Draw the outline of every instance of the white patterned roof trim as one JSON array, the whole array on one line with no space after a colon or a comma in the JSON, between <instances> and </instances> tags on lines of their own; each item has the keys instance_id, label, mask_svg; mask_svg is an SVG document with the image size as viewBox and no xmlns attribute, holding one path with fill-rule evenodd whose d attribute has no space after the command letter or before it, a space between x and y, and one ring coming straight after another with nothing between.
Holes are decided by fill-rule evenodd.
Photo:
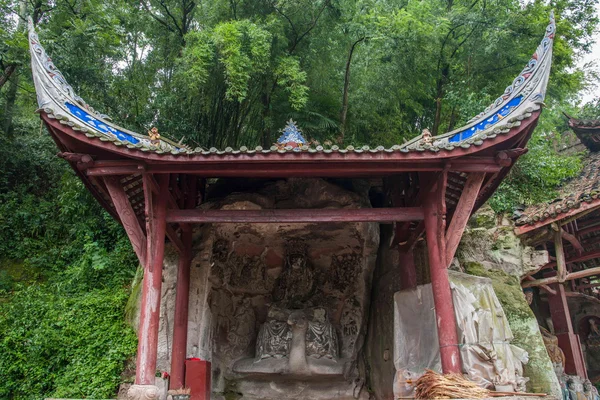
<instances>
[{"instance_id":1,"label":"white patterned roof trim","mask_svg":"<svg viewBox=\"0 0 600 400\"><path fill-rule=\"evenodd\" d=\"M165 151L178 150L176 149L189 150L184 146L178 145L164 138L157 141L152 141L149 136L137 133L111 123L108 116L99 113L91 107L79 96L75 92L73 88L66 80L60 71L54 64L39 41L32 19L28 17L28 36L31 58L32 74L38 102L38 112L42 111L58 119L71 121L74 126L85 126L95 130L75 115L65 106L67 102L81 108L96 120L107 126L125 133L137 139L142 146L153 150L158 149ZM100 134L109 138L112 136L95 129Z\"/></svg>"},{"instance_id":2,"label":"white patterned roof trim","mask_svg":"<svg viewBox=\"0 0 600 400\"><path fill-rule=\"evenodd\" d=\"M321 146L311 147L305 145L298 147L287 146L283 148L272 146L269 150L258 146L252 150L244 146L237 150L228 147L224 150L198 148L193 149L162 138L158 141L152 141L149 137L123 128L108 121L108 117L95 111L76 94L41 46L32 21L29 18L29 39L33 79L36 90L39 108L37 112L44 112L50 118L59 120L61 124L67 125L89 137L111 142L115 145L159 154L182 155L202 154L207 155L269 153L295 153L299 152L318 153L331 153L426 152L450 151L456 148L468 148L472 145L479 146L486 140L509 132L511 128L519 126L521 120L531 117L533 112L540 110L546 90L551 66L552 49L555 27L553 12L544 38L534 54L533 59L540 54L531 72L502 103L490 111L486 111L473 119L469 124L447 133L433 137L430 142L425 141L422 134L402 145L395 145L390 148L364 146L357 148L351 145L344 149L334 145L327 149ZM519 94L523 96L522 101L505 117L477 132L472 136L458 142L449 142L451 137L481 123L483 116L490 117ZM67 101L83 109L103 124L126 133L140 140L136 144L122 140L113 135L100 131L72 113L66 106ZM513 84L527 71L527 66Z\"/></svg>"},{"instance_id":3,"label":"white patterned roof trim","mask_svg":"<svg viewBox=\"0 0 600 400\"><path fill-rule=\"evenodd\" d=\"M476 126L486 119L495 115L508 103L519 96L524 96L518 106L500 120L501 121L508 117L522 114L525 109L538 109L543 103L545 96L551 68L553 46L556 27L554 12L551 11L548 25L543 38L527 65L506 89L503 95L481 113L469 121L466 125L444 134L432 138L434 145L440 145L447 142L452 136ZM421 135L404 144L409 147L417 145L423 139ZM493 129L496 125L500 125L498 121L473 136L479 136Z\"/></svg>"}]
</instances>

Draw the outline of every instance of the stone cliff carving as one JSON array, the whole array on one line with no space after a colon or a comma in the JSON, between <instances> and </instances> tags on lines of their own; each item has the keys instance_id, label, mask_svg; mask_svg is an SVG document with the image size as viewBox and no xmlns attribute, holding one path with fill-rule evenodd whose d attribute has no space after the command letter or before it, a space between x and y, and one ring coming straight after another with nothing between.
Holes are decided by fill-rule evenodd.
<instances>
[{"instance_id":1,"label":"stone cliff carving","mask_svg":"<svg viewBox=\"0 0 600 400\"><path fill-rule=\"evenodd\" d=\"M562 350L558 345L558 338L545 328L540 327L541 334L549 356L553 364L560 364L564 369L565 361L565 356Z\"/></svg>"},{"instance_id":2,"label":"stone cliff carving","mask_svg":"<svg viewBox=\"0 0 600 400\"><path fill-rule=\"evenodd\" d=\"M589 333L587 337L586 342L589 347L600 347L600 328L596 319L592 317L588 320L589 326Z\"/></svg>"},{"instance_id":3,"label":"stone cliff carving","mask_svg":"<svg viewBox=\"0 0 600 400\"><path fill-rule=\"evenodd\" d=\"M307 248L306 244L300 241L292 241L288 245L284 269L277 281L273 295L274 300L279 304L284 307L292 309L299 309L307 306L315 292L315 272L312 266L307 260Z\"/></svg>"},{"instance_id":4,"label":"stone cliff carving","mask_svg":"<svg viewBox=\"0 0 600 400\"><path fill-rule=\"evenodd\" d=\"M275 285L273 296L275 303L270 306L266 321L260 328L256 343L256 352L252 364L247 359L237 363L233 370L242 373L273 373L299 375L328 374L341 374L343 365L338 363L339 356L337 333L329 318L327 311L324 307L309 307L322 297L315 294L316 272L307 258L307 246L301 241L293 241L288 243L284 268Z\"/></svg>"}]
</instances>

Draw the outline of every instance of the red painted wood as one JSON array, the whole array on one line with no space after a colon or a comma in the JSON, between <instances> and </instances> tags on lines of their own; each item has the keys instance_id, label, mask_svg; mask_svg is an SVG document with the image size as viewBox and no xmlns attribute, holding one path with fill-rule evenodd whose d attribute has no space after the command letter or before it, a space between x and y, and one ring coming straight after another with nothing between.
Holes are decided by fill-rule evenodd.
<instances>
[{"instance_id":1,"label":"red painted wood","mask_svg":"<svg viewBox=\"0 0 600 400\"><path fill-rule=\"evenodd\" d=\"M173 334L171 368L171 378L170 383L171 389L178 389L184 387L184 376L187 342L188 316L190 276L190 271L192 256L192 239L193 231L189 225L183 225L181 238L185 251L179 257L176 293ZM190 177L185 202L185 208L194 208L196 205L196 177Z\"/></svg>"},{"instance_id":2,"label":"red painted wood","mask_svg":"<svg viewBox=\"0 0 600 400\"><path fill-rule=\"evenodd\" d=\"M103 142L96 138L89 138L82 133L74 131L71 127L49 117L43 111L40 115L46 125L52 128L60 135L59 139L69 147L69 151L93 154L100 152L106 152L116 157L120 156L126 158L143 160L149 163L155 162L181 164L188 165L194 162L206 164L217 161L225 162L228 169L240 169L239 163L245 161L252 160L251 163L256 164L263 162L272 163L272 171L276 171L280 167L294 160L310 161L323 165L337 161L352 163L363 160L375 160L379 162L406 162L411 163L429 160L450 160L454 164L458 157L462 158L474 154L488 154L501 144L512 143L524 134L529 132L537 123L540 111L535 111L530 118L523 120L519 126L511 129L508 133L487 139L479 146L472 145L467 148L456 148L452 150L429 151L404 153L399 151L370 153L370 151L341 153L337 152L329 153L319 152L315 153L301 152L271 153L235 154L215 154L208 156L200 154L187 155L158 154L151 152L142 152L136 149L129 149L124 146L117 146L109 142ZM87 147L87 149L71 149L76 144L80 147ZM93 153L89 147L96 149Z\"/></svg>"},{"instance_id":3,"label":"red painted wood","mask_svg":"<svg viewBox=\"0 0 600 400\"><path fill-rule=\"evenodd\" d=\"M548 218L530 225L525 225L519 226L515 228L515 232L517 235L521 235L525 233L539 228L550 224L553 222L555 222L575 216L580 213L593 210L600 207L600 198L596 199L589 203L582 203L580 207L569 210L568 212L559 214L555 217Z\"/></svg>"},{"instance_id":4,"label":"red painted wood","mask_svg":"<svg viewBox=\"0 0 600 400\"><path fill-rule=\"evenodd\" d=\"M128 198L118 177L104 177L104 182L110 196L124 228L141 265L144 266L146 263L146 237Z\"/></svg>"},{"instance_id":5,"label":"red painted wood","mask_svg":"<svg viewBox=\"0 0 600 400\"><path fill-rule=\"evenodd\" d=\"M160 195L153 199L152 191L148 182L148 177L144 175L144 192L146 196L147 246L147 260L144 270L144 275L142 285L142 293L140 319L138 337L138 349L136 367L136 384L145 385L153 385L155 379L159 322L163 262L166 224L166 211L168 187L168 175L159 176Z\"/></svg>"},{"instance_id":6,"label":"red painted wood","mask_svg":"<svg viewBox=\"0 0 600 400\"><path fill-rule=\"evenodd\" d=\"M560 283L564 282L567 275L567 269L566 260L564 252L564 248L562 240L562 230L559 226L558 230L554 232L554 241L555 253L557 269L557 278Z\"/></svg>"},{"instance_id":7,"label":"red painted wood","mask_svg":"<svg viewBox=\"0 0 600 400\"><path fill-rule=\"evenodd\" d=\"M446 253L445 258L447 267L451 263L459 244L469 219L471 215L486 173L471 173L468 177L463 189L462 194L454 212L452 219L446 233Z\"/></svg>"},{"instance_id":8,"label":"red painted wood","mask_svg":"<svg viewBox=\"0 0 600 400\"><path fill-rule=\"evenodd\" d=\"M586 269L570 273L567 274L564 280L568 281L598 274L600 274L600 267L596 267L594 268ZM521 283L523 288L550 284L558 282L559 280L557 276L540 279ZM585 261L600 257L600 251L597 250L585 253L577 257L567 259L566 262L568 264ZM540 270L556 266L556 260L543 266Z\"/></svg>"},{"instance_id":9,"label":"red painted wood","mask_svg":"<svg viewBox=\"0 0 600 400\"><path fill-rule=\"evenodd\" d=\"M446 254L444 233L445 229L445 195L446 173L442 173L437 179L437 184L424 200L424 219L431 279L437 322L439 346L443 373L461 373L461 364L453 302L445 259ZM433 178L431 176L421 180Z\"/></svg>"},{"instance_id":10,"label":"red painted wood","mask_svg":"<svg viewBox=\"0 0 600 400\"><path fill-rule=\"evenodd\" d=\"M185 385L191 389L191 400L210 400L211 392L211 364L209 361L199 360L187 360L185 363Z\"/></svg>"},{"instance_id":11,"label":"red painted wood","mask_svg":"<svg viewBox=\"0 0 600 400\"><path fill-rule=\"evenodd\" d=\"M386 222L423 220L423 210L419 207L399 208L375 208L353 209L274 209L252 210L211 210L205 209L183 210L167 210L167 222L172 223L270 223L339 222Z\"/></svg>"},{"instance_id":12,"label":"red painted wood","mask_svg":"<svg viewBox=\"0 0 600 400\"><path fill-rule=\"evenodd\" d=\"M565 373L587 378L587 373L581 348L578 335L574 333L572 325L568 302L564 286L556 283L553 287L557 294L555 295L549 294L548 298L553 326L559 343L559 347L563 350L566 359L565 366Z\"/></svg>"},{"instance_id":13,"label":"red painted wood","mask_svg":"<svg viewBox=\"0 0 600 400\"><path fill-rule=\"evenodd\" d=\"M400 286L401 290L416 288L417 284L417 278L413 250L409 249L408 251L399 251L399 257L398 262L400 270Z\"/></svg>"},{"instance_id":14,"label":"red painted wood","mask_svg":"<svg viewBox=\"0 0 600 400\"><path fill-rule=\"evenodd\" d=\"M561 234L563 239L569 242L575 248L578 253L583 253L584 249L580 242L579 241L576 236L568 232L563 229L561 229Z\"/></svg>"},{"instance_id":15,"label":"red painted wood","mask_svg":"<svg viewBox=\"0 0 600 400\"><path fill-rule=\"evenodd\" d=\"M173 173L194 174L208 178L219 177L253 177L258 178L283 177L362 177L383 176L405 172L422 171L440 171L444 170L444 164L440 162L396 164L367 162L363 162L350 165L344 163L326 162L322 161L316 165L291 161L285 164L265 164L235 163L236 168L232 170L231 165L198 164L170 165L154 164L136 167L131 165L119 166L98 166L98 163L86 170L88 176L122 175L138 173L144 171L157 174L164 173ZM496 164L460 159L452 163L453 170L464 172L498 172L502 167Z\"/></svg>"}]
</instances>

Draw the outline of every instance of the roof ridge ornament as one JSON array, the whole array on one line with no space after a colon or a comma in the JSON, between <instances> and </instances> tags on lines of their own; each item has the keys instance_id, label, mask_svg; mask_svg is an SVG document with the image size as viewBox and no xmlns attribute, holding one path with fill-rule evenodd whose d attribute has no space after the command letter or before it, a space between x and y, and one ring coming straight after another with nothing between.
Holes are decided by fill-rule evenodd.
<instances>
[{"instance_id":1,"label":"roof ridge ornament","mask_svg":"<svg viewBox=\"0 0 600 400\"><path fill-rule=\"evenodd\" d=\"M297 126L296 122L290 118L287 122L286 126L282 129L280 131L282 134L277 141L277 145L290 146L294 148L297 147L302 146L307 144L307 140L303 137L301 129Z\"/></svg>"}]
</instances>

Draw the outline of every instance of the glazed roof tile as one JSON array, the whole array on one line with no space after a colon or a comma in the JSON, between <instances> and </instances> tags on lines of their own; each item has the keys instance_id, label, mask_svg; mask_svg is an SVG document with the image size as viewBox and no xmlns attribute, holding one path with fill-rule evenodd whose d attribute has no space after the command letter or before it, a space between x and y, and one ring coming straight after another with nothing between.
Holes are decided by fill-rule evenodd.
<instances>
[{"instance_id":1,"label":"glazed roof tile","mask_svg":"<svg viewBox=\"0 0 600 400\"><path fill-rule=\"evenodd\" d=\"M552 201L528 207L516 222L517 225L531 225L548 220L553 220L565 213L565 216L573 211L583 207L587 203L592 203L600 197L600 153L590 153L583 161L584 167L579 176L570 180L559 189L559 196Z\"/></svg>"}]
</instances>

